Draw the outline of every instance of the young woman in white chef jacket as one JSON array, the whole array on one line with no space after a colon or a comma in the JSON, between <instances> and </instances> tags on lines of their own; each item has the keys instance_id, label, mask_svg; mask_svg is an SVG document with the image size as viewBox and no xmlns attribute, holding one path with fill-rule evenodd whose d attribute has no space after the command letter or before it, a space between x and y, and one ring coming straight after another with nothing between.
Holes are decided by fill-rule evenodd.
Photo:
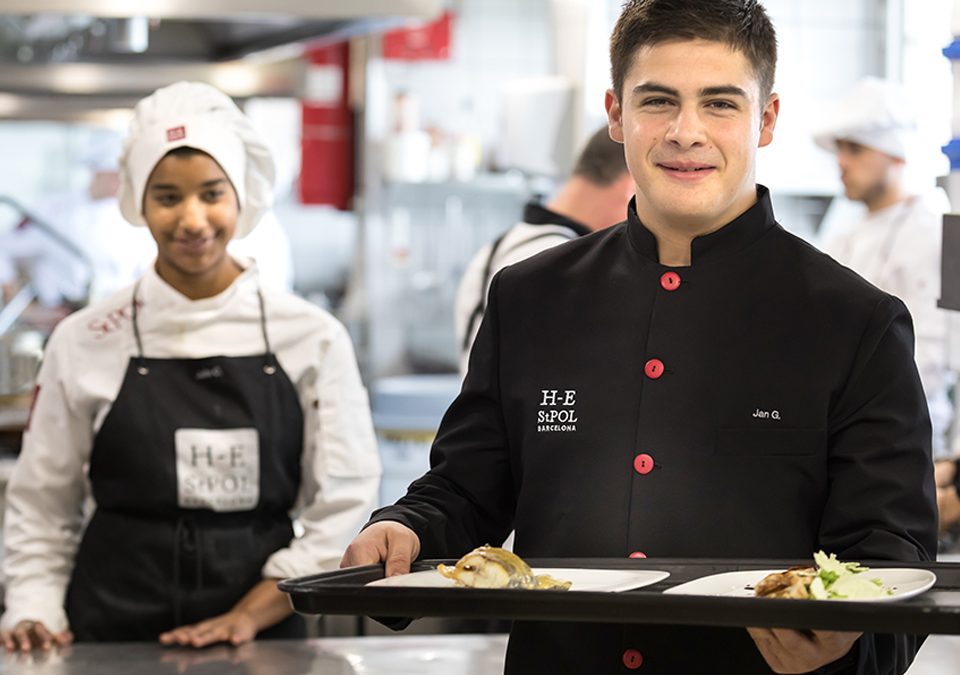
<instances>
[{"instance_id":1,"label":"young woman in white chef jacket","mask_svg":"<svg viewBox=\"0 0 960 675\"><path fill-rule=\"evenodd\" d=\"M230 258L225 249L231 238L249 233L272 200L274 164L266 145L231 99L206 84L181 82L159 90L138 104L121 159L121 209L128 220L148 227L159 248L155 266L132 287L64 319L49 340L23 449L8 488L5 529L6 610L0 625L7 650L43 649L77 640L151 640L200 647L220 640L240 644L255 637L303 635L303 628L275 580L336 568L342 551L375 504L380 468L367 400L347 332L332 316L294 296L261 289L254 261ZM294 538L291 513L305 528L302 536Z\"/></svg>"}]
</instances>

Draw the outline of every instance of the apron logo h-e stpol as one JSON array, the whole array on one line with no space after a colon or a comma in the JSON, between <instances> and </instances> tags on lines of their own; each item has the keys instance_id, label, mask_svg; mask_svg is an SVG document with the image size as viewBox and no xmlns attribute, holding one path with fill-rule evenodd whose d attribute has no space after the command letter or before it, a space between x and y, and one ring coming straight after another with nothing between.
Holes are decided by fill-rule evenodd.
<instances>
[{"instance_id":1,"label":"apron logo h-e stpol","mask_svg":"<svg viewBox=\"0 0 960 675\"><path fill-rule=\"evenodd\" d=\"M540 391L541 396L537 413L537 432L542 433L565 433L576 432L578 419L576 408L577 391L570 389L544 389Z\"/></svg>"},{"instance_id":2,"label":"apron logo h-e stpol","mask_svg":"<svg viewBox=\"0 0 960 675\"><path fill-rule=\"evenodd\" d=\"M260 473L259 435L256 428L238 428L234 429L179 429L175 431L176 465L178 492L178 505L182 508L208 508L217 512L243 511L254 508L259 500Z\"/></svg>"}]
</instances>

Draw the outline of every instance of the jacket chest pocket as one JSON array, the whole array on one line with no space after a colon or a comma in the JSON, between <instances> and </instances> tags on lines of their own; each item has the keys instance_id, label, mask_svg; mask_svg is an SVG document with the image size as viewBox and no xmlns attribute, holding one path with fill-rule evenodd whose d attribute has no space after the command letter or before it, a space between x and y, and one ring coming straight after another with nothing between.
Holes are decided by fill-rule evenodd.
<instances>
[{"instance_id":1,"label":"jacket chest pocket","mask_svg":"<svg viewBox=\"0 0 960 675\"><path fill-rule=\"evenodd\" d=\"M817 428L782 428L784 429L748 427L746 428L721 428L717 430L716 454L721 455L750 456L806 456L824 453L826 446L826 430Z\"/></svg>"}]
</instances>

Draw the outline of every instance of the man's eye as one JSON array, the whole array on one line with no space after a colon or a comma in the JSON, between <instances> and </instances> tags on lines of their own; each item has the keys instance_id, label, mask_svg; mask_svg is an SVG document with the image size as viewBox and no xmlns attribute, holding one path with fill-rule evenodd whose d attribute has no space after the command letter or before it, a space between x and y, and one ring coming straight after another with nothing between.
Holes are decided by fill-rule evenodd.
<instances>
[{"instance_id":1,"label":"man's eye","mask_svg":"<svg viewBox=\"0 0 960 675\"><path fill-rule=\"evenodd\" d=\"M644 107L662 107L670 104L672 102L670 100L663 98L650 98L642 101L641 104Z\"/></svg>"},{"instance_id":2,"label":"man's eye","mask_svg":"<svg viewBox=\"0 0 960 675\"><path fill-rule=\"evenodd\" d=\"M712 101L707 104L710 108L718 110L733 110L738 109L736 105L729 101L718 100L720 101Z\"/></svg>"}]
</instances>

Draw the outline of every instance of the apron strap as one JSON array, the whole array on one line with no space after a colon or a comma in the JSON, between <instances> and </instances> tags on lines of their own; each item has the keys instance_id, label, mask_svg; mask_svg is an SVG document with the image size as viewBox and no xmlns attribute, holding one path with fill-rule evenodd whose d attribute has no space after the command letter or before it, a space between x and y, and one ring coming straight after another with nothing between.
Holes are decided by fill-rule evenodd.
<instances>
[{"instance_id":1,"label":"apron strap","mask_svg":"<svg viewBox=\"0 0 960 675\"><path fill-rule=\"evenodd\" d=\"M183 625L181 578L181 547L186 548L194 557L195 566L194 577L195 588L199 591L204 588L202 575L203 565L203 556L199 528L190 516L179 516L176 522L173 544L173 583L174 587L173 608L174 627L179 627Z\"/></svg>"},{"instance_id":2,"label":"apron strap","mask_svg":"<svg viewBox=\"0 0 960 675\"><path fill-rule=\"evenodd\" d=\"M140 375L146 375L150 372L146 366L144 361L142 341L138 324L138 295L141 279L138 279L134 286L132 297L132 325L137 348L137 354L136 358L139 364L137 370Z\"/></svg>"},{"instance_id":3,"label":"apron strap","mask_svg":"<svg viewBox=\"0 0 960 675\"><path fill-rule=\"evenodd\" d=\"M150 371L145 365L142 341L138 323L138 303L137 296L142 279L138 279L134 286L132 297L132 326L137 348L136 358L139 364L137 370L140 375L147 375ZM258 284L257 292L260 314L260 324L265 350L265 363L262 370L269 375L273 375L278 371L271 348L267 331L265 305L261 288Z\"/></svg>"},{"instance_id":4,"label":"apron strap","mask_svg":"<svg viewBox=\"0 0 960 675\"><path fill-rule=\"evenodd\" d=\"M261 328L265 349L265 364L262 370L268 375L272 375L276 373L277 369L274 360L274 356L271 349L268 336L266 322L264 298L260 287L258 284L257 293L260 310L260 320Z\"/></svg>"}]
</instances>

